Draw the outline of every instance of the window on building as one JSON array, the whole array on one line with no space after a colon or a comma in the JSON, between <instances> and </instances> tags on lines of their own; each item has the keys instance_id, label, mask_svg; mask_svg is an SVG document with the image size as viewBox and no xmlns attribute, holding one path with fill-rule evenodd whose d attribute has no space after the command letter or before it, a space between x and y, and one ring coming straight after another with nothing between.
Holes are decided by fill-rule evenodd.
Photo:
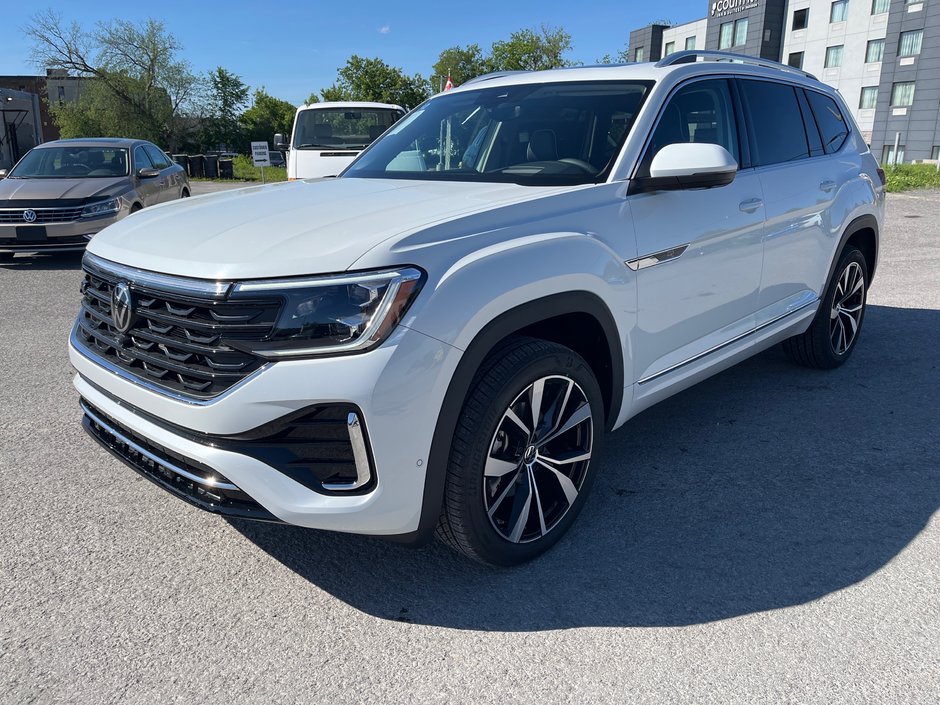
<instances>
[{"instance_id":1,"label":"window on building","mask_svg":"<svg viewBox=\"0 0 940 705\"><path fill-rule=\"evenodd\" d=\"M687 37L685 41L685 50L695 50L696 46L696 36Z\"/></svg>"},{"instance_id":2,"label":"window on building","mask_svg":"<svg viewBox=\"0 0 940 705\"><path fill-rule=\"evenodd\" d=\"M827 68L834 68L841 67L844 50L844 45L827 47L826 51L824 67Z\"/></svg>"},{"instance_id":3,"label":"window on building","mask_svg":"<svg viewBox=\"0 0 940 705\"><path fill-rule=\"evenodd\" d=\"M793 15L792 28L793 31L805 29L808 25L808 8L797 10L795 10Z\"/></svg>"},{"instance_id":4,"label":"window on building","mask_svg":"<svg viewBox=\"0 0 940 705\"><path fill-rule=\"evenodd\" d=\"M859 105L859 109L875 109L877 104L878 86L869 86L861 88L861 92Z\"/></svg>"},{"instance_id":5,"label":"window on building","mask_svg":"<svg viewBox=\"0 0 940 705\"><path fill-rule=\"evenodd\" d=\"M921 51L923 38L923 30L916 30L912 31L901 32L899 42L899 47L898 56L903 57L920 55Z\"/></svg>"},{"instance_id":6,"label":"window on building","mask_svg":"<svg viewBox=\"0 0 940 705\"><path fill-rule=\"evenodd\" d=\"M873 15L887 13L890 7L890 0L872 0L871 14Z\"/></svg>"},{"instance_id":7,"label":"window on building","mask_svg":"<svg viewBox=\"0 0 940 705\"><path fill-rule=\"evenodd\" d=\"M731 22L720 24L719 43L719 49L727 49L731 47L734 34L734 23Z\"/></svg>"},{"instance_id":8,"label":"window on building","mask_svg":"<svg viewBox=\"0 0 940 705\"><path fill-rule=\"evenodd\" d=\"M636 47L634 54L634 62L641 62L645 61L645 47Z\"/></svg>"},{"instance_id":9,"label":"window on building","mask_svg":"<svg viewBox=\"0 0 940 705\"><path fill-rule=\"evenodd\" d=\"M899 145L896 154L895 153L894 143L884 145L882 156L882 164L898 164L904 162L905 145Z\"/></svg>"},{"instance_id":10,"label":"window on building","mask_svg":"<svg viewBox=\"0 0 940 705\"><path fill-rule=\"evenodd\" d=\"M794 53L790 53L788 59L788 65L793 67L802 69L804 56L804 52L798 52Z\"/></svg>"},{"instance_id":11,"label":"window on building","mask_svg":"<svg viewBox=\"0 0 940 705\"><path fill-rule=\"evenodd\" d=\"M841 149L849 135L849 127L836 102L830 97L815 91L807 90L806 94L809 102L823 141L823 148L829 155Z\"/></svg>"},{"instance_id":12,"label":"window on building","mask_svg":"<svg viewBox=\"0 0 940 705\"><path fill-rule=\"evenodd\" d=\"M898 82L893 84L892 89L890 107L908 107L912 106L915 86L914 81L908 82Z\"/></svg>"},{"instance_id":13,"label":"window on building","mask_svg":"<svg viewBox=\"0 0 940 705\"><path fill-rule=\"evenodd\" d=\"M758 80L742 80L740 84L746 106L754 132L754 162L760 166L788 162L809 157L809 148L802 115L795 90L790 86L785 84Z\"/></svg>"},{"instance_id":14,"label":"window on building","mask_svg":"<svg viewBox=\"0 0 940 705\"><path fill-rule=\"evenodd\" d=\"M940 146L933 146L931 153L931 160L940 160Z\"/></svg>"},{"instance_id":15,"label":"window on building","mask_svg":"<svg viewBox=\"0 0 940 705\"><path fill-rule=\"evenodd\" d=\"M744 18L734 21L734 41L733 46L741 46L747 43L748 23L748 18Z\"/></svg>"},{"instance_id":16,"label":"window on building","mask_svg":"<svg viewBox=\"0 0 940 705\"><path fill-rule=\"evenodd\" d=\"M672 42L667 42L664 46L664 51L662 55L667 56L675 52L675 41L670 41Z\"/></svg>"},{"instance_id":17,"label":"window on building","mask_svg":"<svg viewBox=\"0 0 940 705\"><path fill-rule=\"evenodd\" d=\"M885 39L877 39L875 40L871 40L867 43L866 56L866 63L882 62L885 43Z\"/></svg>"},{"instance_id":18,"label":"window on building","mask_svg":"<svg viewBox=\"0 0 940 705\"><path fill-rule=\"evenodd\" d=\"M57 91L58 100L61 104L65 99L65 90L64 86L58 86Z\"/></svg>"},{"instance_id":19,"label":"window on building","mask_svg":"<svg viewBox=\"0 0 940 705\"><path fill-rule=\"evenodd\" d=\"M848 5L848 0L837 0L831 4L830 23L842 22L846 20Z\"/></svg>"}]
</instances>

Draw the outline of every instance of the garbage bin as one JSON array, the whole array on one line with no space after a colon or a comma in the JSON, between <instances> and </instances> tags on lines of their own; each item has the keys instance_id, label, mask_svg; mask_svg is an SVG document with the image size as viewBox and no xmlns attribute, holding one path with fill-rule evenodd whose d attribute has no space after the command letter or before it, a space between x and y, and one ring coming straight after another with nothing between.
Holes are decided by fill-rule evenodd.
<instances>
[{"instance_id":1,"label":"garbage bin","mask_svg":"<svg viewBox=\"0 0 940 705\"><path fill-rule=\"evenodd\" d=\"M189 170L189 159L187 155L177 154L173 154L172 158L175 163L183 167L183 168L188 174Z\"/></svg>"},{"instance_id":2,"label":"garbage bin","mask_svg":"<svg viewBox=\"0 0 940 705\"><path fill-rule=\"evenodd\" d=\"M189 176L192 178L203 178L205 173L205 159L204 155L198 154L198 155L189 155Z\"/></svg>"},{"instance_id":3,"label":"garbage bin","mask_svg":"<svg viewBox=\"0 0 940 705\"><path fill-rule=\"evenodd\" d=\"M219 155L205 155L204 160L205 158L204 169L206 178L214 179L218 178L218 171Z\"/></svg>"},{"instance_id":4,"label":"garbage bin","mask_svg":"<svg viewBox=\"0 0 940 705\"><path fill-rule=\"evenodd\" d=\"M234 179L234 175L233 160L230 158L220 158L218 161L218 170L220 179Z\"/></svg>"}]
</instances>

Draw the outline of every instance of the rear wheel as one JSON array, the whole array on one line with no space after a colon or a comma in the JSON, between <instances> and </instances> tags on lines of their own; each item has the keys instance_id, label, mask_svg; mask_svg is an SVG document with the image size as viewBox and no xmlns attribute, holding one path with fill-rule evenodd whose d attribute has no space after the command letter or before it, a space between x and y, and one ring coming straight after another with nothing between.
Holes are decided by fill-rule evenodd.
<instances>
[{"instance_id":1,"label":"rear wheel","mask_svg":"<svg viewBox=\"0 0 940 705\"><path fill-rule=\"evenodd\" d=\"M559 540L579 513L592 483L604 430L604 408L599 386L589 366L579 355L564 346L528 338L515 338L486 361L473 384L458 422L448 466L443 511L437 534L446 543L474 560L494 565L512 565L527 561L546 551Z\"/></svg>"},{"instance_id":2,"label":"rear wheel","mask_svg":"<svg viewBox=\"0 0 940 705\"><path fill-rule=\"evenodd\" d=\"M862 327L867 299L868 269L865 258L857 248L849 246L844 250L835 271L835 275L822 301L819 309L810 327L805 333L783 341L783 348L790 359L800 365L821 369L832 369L841 365L849 358L857 343Z\"/></svg>"}]
</instances>

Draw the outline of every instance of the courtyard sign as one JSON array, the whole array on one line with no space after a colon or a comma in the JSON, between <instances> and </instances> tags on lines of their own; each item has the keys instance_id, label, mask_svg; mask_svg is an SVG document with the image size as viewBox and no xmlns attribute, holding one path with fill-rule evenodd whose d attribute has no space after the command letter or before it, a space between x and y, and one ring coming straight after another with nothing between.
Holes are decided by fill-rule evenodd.
<instances>
[{"instance_id":1,"label":"courtyard sign","mask_svg":"<svg viewBox=\"0 0 940 705\"><path fill-rule=\"evenodd\" d=\"M714 0L711 5L711 15L714 17L722 17L758 7L759 0Z\"/></svg>"}]
</instances>

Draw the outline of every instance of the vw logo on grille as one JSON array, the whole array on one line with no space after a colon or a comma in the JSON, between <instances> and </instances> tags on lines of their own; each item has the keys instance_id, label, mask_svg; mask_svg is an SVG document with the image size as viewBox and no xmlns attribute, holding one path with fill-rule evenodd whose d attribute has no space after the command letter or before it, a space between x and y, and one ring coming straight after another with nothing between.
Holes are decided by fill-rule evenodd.
<instances>
[{"instance_id":1,"label":"vw logo on grille","mask_svg":"<svg viewBox=\"0 0 940 705\"><path fill-rule=\"evenodd\" d=\"M111 308L113 324L116 329L122 333L126 333L131 327L133 323L133 305L132 294L129 285L124 282L120 282L112 289L111 302Z\"/></svg>"},{"instance_id":2,"label":"vw logo on grille","mask_svg":"<svg viewBox=\"0 0 940 705\"><path fill-rule=\"evenodd\" d=\"M23 220L28 223L32 223L36 221L37 215L35 211L31 209L25 209L22 215Z\"/></svg>"}]
</instances>

